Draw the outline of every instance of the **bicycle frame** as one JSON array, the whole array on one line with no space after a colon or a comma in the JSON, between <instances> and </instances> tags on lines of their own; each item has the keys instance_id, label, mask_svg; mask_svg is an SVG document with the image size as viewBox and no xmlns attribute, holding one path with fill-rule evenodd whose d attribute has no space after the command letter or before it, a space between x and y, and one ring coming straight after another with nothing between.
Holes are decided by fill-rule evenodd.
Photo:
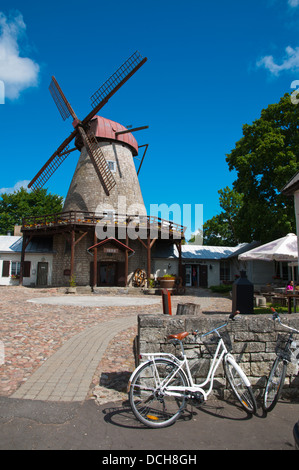
<instances>
[{"instance_id":1,"label":"bicycle frame","mask_svg":"<svg viewBox=\"0 0 299 470\"><path fill-rule=\"evenodd\" d=\"M227 323L224 324L200 336L202 338L215 332L219 338L218 344L206 378L202 383L198 384L194 383L190 368L188 359L185 353L182 341L175 340L181 347L183 359L181 360L169 353L145 353L141 355L147 357L149 361L153 361L154 367L156 387L158 388L167 395L176 396L180 396L188 394L201 393L205 401L213 389L214 380L215 374L220 364L223 360L233 362L249 385L249 382L246 376L236 363L234 358L228 351L222 338L218 331L220 329L226 326ZM168 358L178 366L172 373L161 382L156 366L155 359ZM187 387L177 386L168 386L168 385L179 370L182 371L187 379L188 385ZM208 390L203 389L203 387L210 383ZM139 367L143 365L142 363Z\"/></svg>"}]
</instances>

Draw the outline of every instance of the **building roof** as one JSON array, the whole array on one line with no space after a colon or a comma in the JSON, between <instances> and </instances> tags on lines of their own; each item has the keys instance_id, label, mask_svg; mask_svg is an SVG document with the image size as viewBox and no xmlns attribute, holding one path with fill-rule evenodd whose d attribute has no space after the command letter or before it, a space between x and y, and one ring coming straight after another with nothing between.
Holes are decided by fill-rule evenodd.
<instances>
[{"instance_id":1,"label":"building roof","mask_svg":"<svg viewBox=\"0 0 299 470\"><path fill-rule=\"evenodd\" d=\"M22 249L22 236L0 236L0 252L5 253L21 253ZM29 243L26 249L26 253L52 253L53 251L52 243L52 239L47 237L41 237L37 238L33 238Z\"/></svg>"},{"instance_id":2,"label":"building roof","mask_svg":"<svg viewBox=\"0 0 299 470\"><path fill-rule=\"evenodd\" d=\"M219 260L231 256L240 246L234 247L213 246L195 245L182 245L182 259L200 259Z\"/></svg>"},{"instance_id":3,"label":"building roof","mask_svg":"<svg viewBox=\"0 0 299 470\"><path fill-rule=\"evenodd\" d=\"M291 196L293 195L295 191L299 189L299 172L297 172L291 179L280 191L283 194L287 196Z\"/></svg>"},{"instance_id":4,"label":"building roof","mask_svg":"<svg viewBox=\"0 0 299 470\"><path fill-rule=\"evenodd\" d=\"M134 253L134 250L118 240L112 237L105 239L88 248L88 251L106 244L112 243L114 244L123 250L126 250L132 252L130 253Z\"/></svg>"},{"instance_id":5,"label":"building roof","mask_svg":"<svg viewBox=\"0 0 299 470\"><path fill-rule=\"evenodd\" d=\"M138 144L135 138L131 132L120 134L116 134L119 132L123 132L128 130L122 125L118 123L100 116L96 115L91 122L91 126L92 130L97 138L107 140L112 140L119 141L126 144L130 146L132 150L134 156L138 155Z\"/></svg>"},{"instance_id":6,"label":"building roof","mask_svg":"<svg viewBox=\"0 0 299 470\"><path fill-rule=\"evenodd\" d=\"M246 244L242 244L235 247L211 246L197 245L193 245L182 245L182 259L185 260L191 259L214 260L218 260L227 258L233 256L238 251L242 249L246 250L247 245L249 250L252 245ZM158 258L166 258L166 259L179 257L178 251L176 245L165 244L163 247L163 245L158 247L153 252L153 257Z\"/></svg>"}]
</instances>

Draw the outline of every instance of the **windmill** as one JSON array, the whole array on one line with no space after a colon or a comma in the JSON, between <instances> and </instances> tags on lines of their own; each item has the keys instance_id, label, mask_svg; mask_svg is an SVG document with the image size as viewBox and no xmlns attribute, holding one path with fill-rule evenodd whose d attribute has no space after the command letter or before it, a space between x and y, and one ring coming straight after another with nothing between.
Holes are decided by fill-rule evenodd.
<instances>
[{"instance_id":1,"label":"windmill","mask_svg":"<svg viewBox=\"0 0 299 470\"><path fill-rule=\"evenodd\" d=\"M43 187L44 185L65 160L71 152L78 149L69 147L73 139L81 140L87 152L106 195L109 196L116 183L115 179L106 160L102 150L98 144L97 139L91 128L91 122L99 111L108 101L144 64L148 58L143 58L137 50L91 97L93 110L81 121L77 116L62 91L55 77L53 75L49 89L56 105L64 121L71 116L73 119L73 124L74 130L70 135L59 147L31 181L28 186L28 188L38 189ZM141 127L134 130L142 129Z\"/></svg>"}]
</instances>

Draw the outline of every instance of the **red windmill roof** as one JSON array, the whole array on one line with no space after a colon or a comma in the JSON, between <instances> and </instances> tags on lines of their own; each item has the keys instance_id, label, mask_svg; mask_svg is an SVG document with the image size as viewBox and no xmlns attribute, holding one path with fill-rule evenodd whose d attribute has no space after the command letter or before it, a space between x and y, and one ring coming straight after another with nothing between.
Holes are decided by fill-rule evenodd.
<instances>
[{"instance_id":1,"label":"red windmill roof","mask_svg":"<svg viewBox=\"0 0 299 470\"><path fill-rule=\"evenodd\" d=\"M96 115L91 122L91 127L96 137L100 138L105 139L113 140L122 142L130 146L133 152L133 156L138 155L138 145L136 140L132 133L128 132L128 133L116 135L117 132L126 131L126 128L120 124L111 120Z\"/></svg>"}]
</instances>

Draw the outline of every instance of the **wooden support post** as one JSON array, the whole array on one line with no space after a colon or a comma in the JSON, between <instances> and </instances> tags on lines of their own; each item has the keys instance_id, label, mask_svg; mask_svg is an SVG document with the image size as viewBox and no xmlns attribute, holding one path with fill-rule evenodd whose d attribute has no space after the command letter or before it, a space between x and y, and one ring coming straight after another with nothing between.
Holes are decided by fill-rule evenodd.
<instances>
[{"instance_id":1,"label":"wooden support post","mask_svg":"<svg viewBox=\"0 0 299 470\"><path fill-rule=\"evenodd\" d=\"M98 253L97 247L94 248L93 267L93 287L97 287L97 251ZM94 245L96 245L97 241L96 230L94 233Z\"/></svg>"},{"instance_id":2,"label":"wooden support post","mask_svg":"<svg viewBox=\"0 0 299 470\"><path fill-rule=\"evenodd\" d=\"M151 249L155 242L156 242L157 238L154 238L152 241L150 237L150 233L149 231L147 238L147 243L144 243L140 237L138 237L138 239L142 245L146 248L147 252L147 287L150 287L150 283L151 267Z\"/></svg>"},{"instance_id":3,"label":"wooden support post","mask_svg":"<svg viewBox=\"0 0 299 470\"><path fill-rule=\"evenodd\" d=\"M27 238L26 234L24 232L23 237L22 245L21 260L20 270L19 285L21 286L23 285L24 269L25 255L25 251L27 247L33 236L31 235Z\"/></svg>"},{"instance_id":4,"label":"wooden support post","mask_svg":"<svg viewBox=\"0 0 299 470\"><path fill-rule=\"evenodd\" d=\"M151 267L151 245L150 234L148 234L147 243L147 285L148 289L150 287L150 283Z\"/></svg>"},{"instance_id":5,"label":"wooden support post","mask_svg":"<svg viewBox=\"0 0 299 470\"><path fill-rule=\"evenodd\" d=\"M125 287L127 287L128 279L128 251L126 248L125 253ZM128 246L129 241L128 232L126 232L126 246Z\"/></svg>"},{"instance_id":6,"label":"wooden support post","mask_svg":"<svg viewBox=\"0 0 299 470\"><path fill-rule=\"evenodd\" d=\"M75 256L75 232L76 231L72 230L71 235L71 258L70 275L70 280L74 280L74 274Z\"/></svg>"},{"instance_id":7,"label":"wooden support post","mask_svg":"<svg viewBox=\"0 0 299 470\"><path fill-rule=\"evenodd\" d=\"M179 277L183 278L182 277L182 254L181 239L176 245L178 250L179 256Z\"/></svg>"}]
</instances>

